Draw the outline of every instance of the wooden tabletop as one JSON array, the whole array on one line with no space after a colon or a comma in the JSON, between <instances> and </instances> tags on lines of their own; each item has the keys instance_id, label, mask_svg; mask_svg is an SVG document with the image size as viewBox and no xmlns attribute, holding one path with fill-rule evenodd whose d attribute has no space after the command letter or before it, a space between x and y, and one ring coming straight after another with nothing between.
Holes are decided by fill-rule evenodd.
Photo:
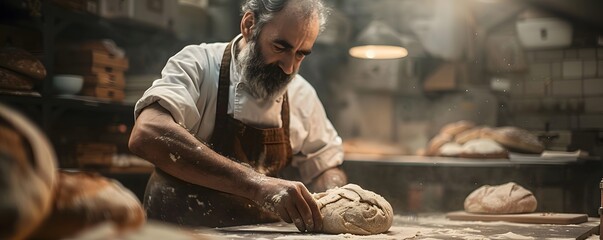
<instances>
[{"instance_id":1,"label":"wooden tabletop","mask_svg":"<svg viewBox=\"0 0 603 240\"><path fill-rule=\"evenodd\" d=\"M327 234L303 233L298 232L294 225L281 222L277 223L218 228L212 233L216 238L237 239L355 239L583 239L593 234L588 232L598 227L599 221L595 218L589 218L588 222L580 224L559 225L551 224L528 224L504 222L500 221L491 222L469 221L455 221L447 219L444 214L422 214L420 215L405 216L395 215L393 225L388 232L383 234L364 236L348 234L331 235Z\"/></svg>"}]
</instances>

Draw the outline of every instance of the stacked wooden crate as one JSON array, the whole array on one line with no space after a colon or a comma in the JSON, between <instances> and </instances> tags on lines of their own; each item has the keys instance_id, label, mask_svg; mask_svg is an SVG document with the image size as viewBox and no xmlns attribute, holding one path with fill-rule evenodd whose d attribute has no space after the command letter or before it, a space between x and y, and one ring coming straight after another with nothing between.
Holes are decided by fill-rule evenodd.
<instances>
[{"instance_id":1,"label":"stacked wooden crate","mask_svg":"<svg viewBox=\"0 0 603 240\"><path fill-rule=\"evenodd\" d=\"M129 61L121 49L117 48L112 41L102 40L95 40L93 41L83 42L61 47L57 55L56 64L57 72L61 73L81 75L84 77L84 87L79 95L90 96L109 101L122 102L125 97L124 89L125 87L125 81L124 72L129 68Z\"/></svg>"},{"instance_id":2,"label":"stacked wooden crate","mask_svg":"<svg viewBox=\"0 0 603 240\"><path fill-rule=\"evenodd\" d=\"M79 167L109 167L113 165L113 159L117 152L117 146L114 144L95 142L89 142L85 143L81 143L76 146L76 157Z\"/></svg>"}]
</instances>

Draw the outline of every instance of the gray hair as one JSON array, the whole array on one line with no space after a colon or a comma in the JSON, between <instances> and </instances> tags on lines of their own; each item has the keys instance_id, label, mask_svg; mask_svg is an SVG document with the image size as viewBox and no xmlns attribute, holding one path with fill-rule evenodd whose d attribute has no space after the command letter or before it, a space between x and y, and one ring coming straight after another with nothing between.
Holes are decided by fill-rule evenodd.
<instances>
[{"instance_id":1,"label":"gray hair","mask_svg":"<svg viewBox=\"0 0 603 240\"><path fill-rule=\"evenodd\" d=\"M250 0L246 0L243 4L241 9L243 14L247 12L253 13L255 18L257 27L252 34L254 38L257 37L264 25L272 19L276 13L280 12L289 3L296 5L303 16L309 17L315 13L319 21L319 31L321 32L324 30L329 12L329 8L320 0Z\"/></svg>"}]
</instances>

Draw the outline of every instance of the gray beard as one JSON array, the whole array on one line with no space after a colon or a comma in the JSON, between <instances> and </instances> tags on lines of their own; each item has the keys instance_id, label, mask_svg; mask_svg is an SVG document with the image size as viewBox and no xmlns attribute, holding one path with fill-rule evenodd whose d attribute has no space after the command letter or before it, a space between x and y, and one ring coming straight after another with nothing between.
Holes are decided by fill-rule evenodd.
<instances>
[{"instance_id":1,"label":"gray beard","mask_svg":"<svg viewBox=\"0 0 603 240\"><path fill-rule=\"evenodd\" d=\"M260 47L255 40L251 40L240 52L238 56L237 55L238 64L241 70L241 82L245 83L246 88L254 98L271 100L276 98L283 94L284 90L297 73L297 71L292 74L285 74L277 64L265 64L265 61L261 53Z\"/></svg>"}]
</instances>

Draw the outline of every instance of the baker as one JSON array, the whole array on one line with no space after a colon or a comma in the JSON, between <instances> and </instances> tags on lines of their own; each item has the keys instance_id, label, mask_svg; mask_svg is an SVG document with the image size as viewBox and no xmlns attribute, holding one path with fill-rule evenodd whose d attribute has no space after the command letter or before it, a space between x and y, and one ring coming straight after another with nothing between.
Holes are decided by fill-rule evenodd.
<instances>
[{"instance_id":1,"label":"baker","mask_svg":"<svg viewBox=\"0 0 603 240\"><path fill-rule=\"evenodd\" d=\"M309 191L319 192L347 183L347 177L339 167L343 157L341 139L327 118L323 107L311 85L297 73L304 58L311 53L313 45L326 20L326 8L320 0L248 0L242 4L241 34L228 43L216 43L188 46L169 59L162 72L162 77L156 80L135 105L136 120L129 142L129 147L132 152L153 163L156 167L147 184L144 203L148 218L189 226L202 226L215 227L260 223L280 220L295 224L300 231L319 231L323 228L319 208ZM290 166L298 171L299 181L283 180L282 169Z\"/></svg>"}]
</instances>

